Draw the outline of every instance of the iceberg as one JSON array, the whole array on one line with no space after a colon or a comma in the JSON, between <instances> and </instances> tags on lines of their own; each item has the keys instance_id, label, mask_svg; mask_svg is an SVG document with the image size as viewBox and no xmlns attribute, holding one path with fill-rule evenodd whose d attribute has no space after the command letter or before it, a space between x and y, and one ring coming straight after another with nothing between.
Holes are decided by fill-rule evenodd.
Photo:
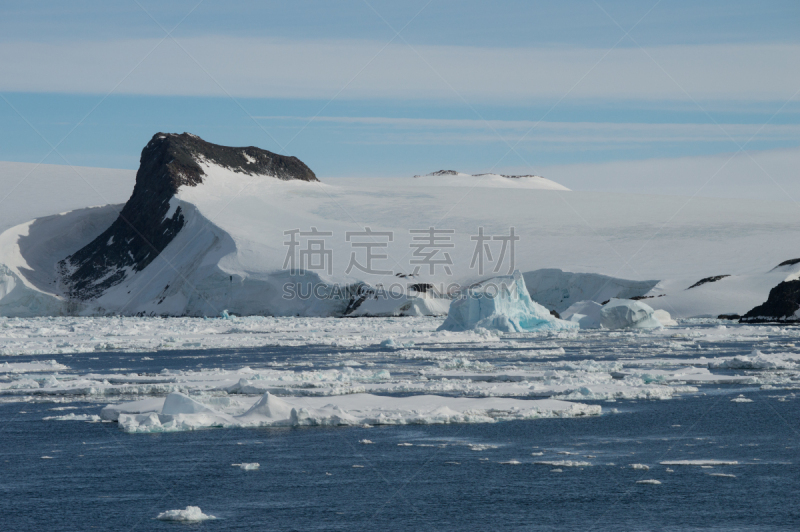
<instances>
[{"instance_id":1,"label":"iceberg","mask_svg":"<svg viewBox=\"0 0 800 532\"><path fill-rule=\"evenodd\" d=\"M557 330L578 328L578 324L556 318L544 307L530 299L523 277L518 270L513 275L496 277L469 287L451 302L447 318L438 330L443 331L466 331L480 328L505 332L525 332L547 330Z\"/></svg>"},{"instance_id":2,"label":"iceberg","mask_svg":"<svg viewBox=\"0 0 800 532\"><path fill-rule=\"evenodd\" d=\"M601 304L591 300L577 302L568 307L561 315L563 319L576 323L583 329L596 329L601 327L601 317L600 313L603 308Z\"/></svg>"},{"instance_id":3,"label":"iceberg","mask_svg":"<svg viewBox=\"0 0 800 532\"><path fill-rule=\"evenodd\" d=\"M613 299L604 306L600 312L601 323L603 327L610 329L622 329L626 328L645 329L663 328L663 324L654 316L654 309L640 301L630 300Z\"/></svg>"}]
</instances>

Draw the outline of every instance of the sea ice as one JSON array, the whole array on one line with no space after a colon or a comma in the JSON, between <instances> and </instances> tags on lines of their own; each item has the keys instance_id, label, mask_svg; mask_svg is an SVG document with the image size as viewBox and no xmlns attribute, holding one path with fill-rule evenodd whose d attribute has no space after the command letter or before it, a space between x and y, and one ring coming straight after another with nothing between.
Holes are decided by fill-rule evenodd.
<instances>
[{"instance_id":1,"label":"sea ice","mask_svg":"<svg viewBox=\"0 0 800 532\"><path fill-rule=\"evenodd\" d=\"M315 426L334 426L339 425L356 426L366 423L374 425L401 424L477 423L519 419L532 419L544 417L570 417L601 414L601 406L553 400L524 400L494 397L476 398L419 395L407 397L388 397L362 393L325 397L276 397L268 392L258 398L253 398L254 404L242 414L237 415L236 410L242 407L243 399L227 410L217 411L179 393L169 394L161 407L156 400L152 402L138 401L132 408L129 404L109 405L100 412L104 419L117 419L121 428L127 432L157 432L191 430L214 427Z\"/></svg>"},{"instance_id":2,"label":"sea ice","mask_svg":"<svg viewBox=\"0 0 800 532\"><path fill-rule=\"evenodd\" d=\"M233 466L238 467L243 470L246 471L258 470L260 468L260 464L258 463L238 463L234 464L230 464Z\"/></svg>"},{"instance_id":3,"label":"sea ice","mask_svg":"<svg viewBox=\"0 0 800 532\"><path fill-rule=\"evenodd\" d=\"M43 420L68 421L78 421L99 422L103 419L98 415L88 414L78 414L70 413L70 414L58 416L52 416L44 417Z\"/></svg>"},{"instance_id":4,"label":"sea ice","mask_svg":"<svg viewBox=\"0 0 800 532\"><path fill-rule=\"evenodd\" d=\"M216 519L214 516L204 514L198 506L188 506L183 510L171 510L160 513L156 518L156 519L164 521L187 522L199 522L207 520Z\"/></svg>"},{"instance_id":5,"label":"sea ice","mask_svg":"<svg viewBox=\"0 0 800 532\"><path fill-rule=\"evenodd\" d=\"M452 301L447 318L438 330L443 331L465 331L479 329L495 330L507 333L546 330L556 330L578 328L577 324L554 318L546 308L531 300L523 278L519 271L515 271L511 276L496 277L469 287Z\"/></svg>"},{"instance_id":6,"label":"sea ice","mask_svg":"<svg viewBox=\"0 0 800 532\"><path fill-rule=\"evenodd\" d=\"M554 461L535 461L534 464L538 465L542 465L562 467L587 467L592 466L592 463L584 461L560 460Z\"/></svg>"},{"instance_id":7,"label":"sea ice","mask_svg":"<svg viewBox=\"0 0 800 532\"><path fill-rule=\"evenodd\" d=\"M721 360L717 359L708 363L709 368L716 369L738 369L761 370L796 369L800 360L800 354L790 353L782 353L766 354L754 349L750 356L741 355L728 359Z\"/></svg>"},{"instance_id":8,"label":"sea ice","mask_svg":"<svg viewBox=\"0 0 800 532\"><path fill-rule=\"evenodd\" d=\"M708 460L697 459L695 460L683 460L663 461L659 463L662 465L682 465L695 466L712 465L710 466L719 465L738 465L738 461L730 461L710 459Z\"/></svg>"},{"instance_id":9,"label":"sea ice","mask_svg":"<svg viewBox=\"0 0 800 532\"><path fill-rule=\"evenodd\" d=\"M662 483L660 481L653 479L645 479L643 480L639 480L635 482L639 484L660 485Z\"/></svg>"}]
</instances>

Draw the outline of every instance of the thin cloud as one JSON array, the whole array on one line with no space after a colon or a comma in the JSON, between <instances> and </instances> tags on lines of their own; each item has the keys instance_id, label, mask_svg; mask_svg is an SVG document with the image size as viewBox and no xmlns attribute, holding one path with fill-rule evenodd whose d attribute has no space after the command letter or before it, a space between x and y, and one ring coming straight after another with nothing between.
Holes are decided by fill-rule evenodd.
<instances>
[{"instance_id":1,"label":"thin cloud","mask_svg":"<svg viewBox=\"0 0 800 532\"><path fill-rule=\"evenodd\" d=\"M231 94L240 97L330 99L360 71L338 98L459 100L454 91L471 101L521 101L561 98L607 51L585 48L486 48L463 46L415 46L394 43L386 47L367 68L363 68L386 44L378 41L314 41L213 37L180 39L181 45ZM663 100L685 101L690 98L675 83L679 83L694 99L717 100L781 101L790 98L800 85L800 44L751 45L652 46L646 53L637 48L615 48L570 92L570 99ZM156 39L46 43L32 42L0 42L0 91L82 93L107 93L158 41ZM151 95L225 96L225 92L175 43L167 40L117 89L117 93Z\"/></svg>"},{"instance_id":2,"label":"thin cloud","mask_svg":"<svg viewBox=\"0 0 800 532\"><path fill-rule=\"evenodd\" d=\"M800 141L800 124L741 124L663 123L575 122L539 122L527 120L494 120L403 118L367 116L363 117L309 116L260 116L255 118L271 124L301 127L310 121L313 126L339 127L346 128L356 137L358 132L353 127L363 126L371 131L381 130L381 136L371 135L368 143L421 143L440 142L450 144L457 142L495 142L500 141L495 132L503 132L503 138L509 141L522 139L523 134L525 142L548 143L603 143L615 142L638 143L665 142L729 142L731 138L744 143L757 134L757 139L763 141ZM364 142L354 138L355 142Z\"/></svg>"}]
</instances>

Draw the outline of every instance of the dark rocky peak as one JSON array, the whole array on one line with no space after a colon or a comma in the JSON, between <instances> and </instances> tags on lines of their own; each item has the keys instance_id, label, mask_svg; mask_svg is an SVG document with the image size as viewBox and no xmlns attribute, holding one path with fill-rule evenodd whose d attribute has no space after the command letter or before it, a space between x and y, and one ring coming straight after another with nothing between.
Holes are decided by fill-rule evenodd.
<instances>
[{"instance_id":1,"label":"dark rocky peak","mask_svg":"<svg viewBox=\"0 0 800 532\"><path fill-rule=\"evenodd\" d=\"M175 192L181 186L194 186L202 182L203 172L200 162L208 162L243 174L269 176L284 180L318 181L312 170L296 157L279 155L256 147L228 147L210 143L191 133L176 134L156 133L143 149L136 181L137 185L154 180L162 181L166 176L170 188Z\"/></svg>"},{"instance_id":2,"label":"dark rocky peak","mask_svg":"<svg viewBox=\"0 0 800 532\"><path fill-rule=\"evenodd\" d=\"M248 176L262 176L284 180L318 181L314 173L296 157L284 156L254 147L227 147L213 144L189 133L178 134L156 133L143 149L132 195L121 211L118 218L106 231L85 247L59 262L58 269L62 286L69 298L84 300L96 298L109 288L120 283L131 273L140 271L152 262L176 236L186 222L181 207L173 208L169 202L182 186L199 186L205 175L201 163L214 164Z\"/></svg>"},{"instance_id":3,"label":"dark rocky peak","mask_svg":"<svg viewBox=\"0 0 800 532\"><path fill-rule=\"evenodd\" d=\"M414 175L415 178L421 177L438 176L456 176L460 174L458 171L452 170L440 170L428 174L422 175Z\"/></svg>"}]
</instances>

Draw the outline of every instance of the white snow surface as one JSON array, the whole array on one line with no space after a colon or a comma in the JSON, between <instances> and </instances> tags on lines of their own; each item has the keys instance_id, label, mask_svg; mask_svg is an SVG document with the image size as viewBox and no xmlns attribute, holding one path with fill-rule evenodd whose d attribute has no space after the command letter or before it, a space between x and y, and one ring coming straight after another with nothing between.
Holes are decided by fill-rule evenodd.
<instances>
[{"instance_id":1,"label":"white snow surface","mask_svg":"<svg viewBox=\"0 0 800 532\"><path fill-rule=\"evenodd\" d=\"M327 288L363 281L371 286L397 284L403 288L412 282L435 284L444 295L453 293L448 287L463 287L492 276L470 267L479 226L489 235L507 235L511 225L520 239L516 246L514 266L522 272L535 301L560 311L577 301L632 297L649 288L647 304L676 318L742 314L766 300L771 287L798 274L800 265L777 268L800 238L791 228L797 213L788 202L774 202L574 192L525 188L541 178L438 176L402 179L326 179L324 184L282 180L261 176L248 176L204 163L204 184L180 189L170 208L181 207L188 222L159 258L141 272L126 272L126 279L93 302L67 302L52 266L90 241L111 224L121 203L130 193L133 173L77 169L99 183L109 176L100 196L72 193L78 178L70 167L46 167L47 201L23 195L0 215L0 268L0 316L138 314L216 316L226 309L233 314L325 316L342 314L348 303L328 296L283 299L285 284L319 283ZM300 280L284 271L286 229L309 230L313 227L334 233L328 240L332 255L332 272L310 272ZM424 266L414 278L396 276L413 273L410 230L431 228L452 230L452 276L439 267L432 273ZM395 234L385 251L389 257L376 266L393 274L344 273L354 249L343 239L347 231L363 231L365 227ZM441 313L427 301L413 301L411 313ZM403 315L402 305L363 313L367 315ZM701 278L722 274L731 276L688 289ZM14 171L22 190L29 190L23 166Z\"/></svg>"}]
</instances>

